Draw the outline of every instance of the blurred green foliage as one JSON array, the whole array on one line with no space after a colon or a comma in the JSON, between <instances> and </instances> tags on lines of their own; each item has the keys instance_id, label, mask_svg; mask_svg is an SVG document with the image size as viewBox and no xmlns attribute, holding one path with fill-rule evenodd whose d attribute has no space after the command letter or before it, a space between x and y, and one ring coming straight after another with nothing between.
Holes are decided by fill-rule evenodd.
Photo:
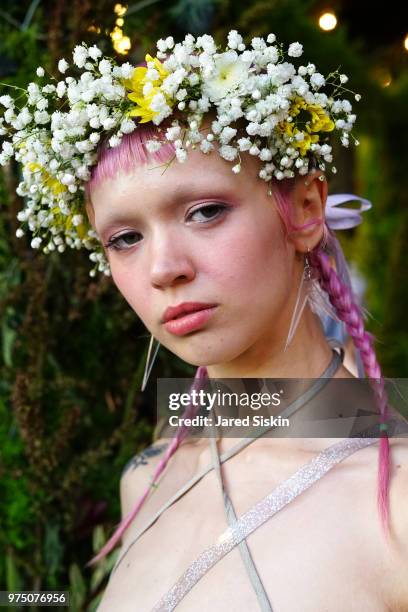
<instances>
[{"instance_id":1,"label":"blurred green foliage","mask_svg":"<svg viewBox=\"0 0 408 612\"><path fill-rule=\"evenodd\" d=\"M71 589L72 610L95 610L116 556L116 550L93 571L84 565L101 546L119 519L119 477L127 460L152 440L155 408L155 376L190 376L195 370L161 349L146 393L139 393L149 335L107 277L89 279L87 254L73 251L45 256L31 249L27 240L15 238L16 215L23 205L14 191L18 183L18 168L13 164L0 172L0 502L0 588L5 589ZM405 138L408 79L406 72L395 76L392 87L382 89L371 75L376 59L366 56L361 42L350 42L346 26L326 35L317 28L314 17L315 2L296 0L262 0L241 4L227 0L154 0L129 4L123 32L132 38L132 53L125 59L137 64L158 38L171 34L179 40L189 31L195 34L211 32L221 41L230 29L236 28L248 37L276 32L282 42L303 41L307 56L323 72L339 67L350 76L350 86L364 96L357 112L360 149L338 151L340 173L330 179L330 192L352 191L372 200L373 206L360 227L338 234L348 257L357 263L367 282L366 305L372 315L366 327L377 336L377 352L386 377L404 376L408 358L408 327L405 315L407 292L405 257L408 219ZM9 3L0 10L0 60L1 80L20 87L35 79L35 69L40 64L56 76L56 60L69 56L74 45L82 41L101 46L105 53L113 54L109 34L115 22L114 2L58 1Z\"/></svg>"}]
</instances>

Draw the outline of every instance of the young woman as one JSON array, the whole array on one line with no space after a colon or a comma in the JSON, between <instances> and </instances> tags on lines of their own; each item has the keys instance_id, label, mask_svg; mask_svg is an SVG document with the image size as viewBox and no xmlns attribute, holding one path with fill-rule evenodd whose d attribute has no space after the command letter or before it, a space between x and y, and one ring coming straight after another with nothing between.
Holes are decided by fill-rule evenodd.
<instances>
[{"instance_id":1,"label":"young woman","mask_svg":"<svg viewBox=\"0 0 408 612\"><path fill-rule=\"evenodd\" d=\"M24 167L18 193L27 198L17 235L33 232L32 247L49 251L87 247L96 270L106 272L155 339L188 363L198 366L192 390L200 390L207 379L275 379L285 391L287 380L314 379L278 413L291 421L283 437L275 427L249 438L242 432L232 439L210 422L211 436L193 439L186 421L170 440L164 435L125 469L121 482L122 523L94 561L104 556L121 540L123 546L98 610L218 610L291 612L408 610L408 526L406 507L408 484L406 437L392 437L389 401L371 337L364 329L363 315L350 289L342 250L327 220L328 190L325 171L334 160L326 133L340 136L341 144L347 147L356 116L348 99L341 99L348 77L335 71L325 79L312 64L293 66L275 35L252 39L250 49L233 29L223 51L208 34L175 44L171 36L157 42L157 57L146 56L146 67L117 66L95 46L77 45L72 59L83 74L41 88L32 82L27 89L27 106L19 109L11 96L0 96L0 102L6 109L0 123L0 133L11 138L2 144L1 165L14 156ZM372 386L371 417L359 387L346 397L334 383L354 382L352 373L342 364L343 354L326 339L318 312L343 320ZM298 41L288 46L288 57L299 58L304 50ZM191 401L183 417L194 417L198 410ZM62 58L57 67L64 74L69 64ZM352 417L353 427L343 427L344 417ZM359 412L369 417L362 428Z\"/></svg>"},{"instance_id":2,"label":"young woman","mask_svg":"<svg viewBox=\"0 0 408 612\"><path fill-rule=\"evenodd\" d=\"M292 223L307 228L288 234L279 212L278 197L289 197L277 182L272 198L258 177L259 161L244 153L241 172L235 176L220 155L191 151L185 164L171 163L163 173L163 162L174 153L170 146L159 154L149 154L144 145L156 130L145 125L126 138L118 148L103 150L88 187L90 220L104 243L114 283L154 337L184 361L199 366L197 375L218 378L318 378L326 373L334 378L353 378L339 360L331 374L326 371L334 356L319 319L307 303L291 342L284 351L307 252L322 272L339 316L346 321L370 373L379 370L369 338L350 306L349 295L333 271L327 268L321 251L328 186L323 173L317 169L293 180L289 190ZM167 463L171 441L161 438L129 464L120 482L123 519L133 517L122 538L122 547L99 610L169 610L177 606L177 610L353 610L376 611L408 609L408 594L406 586L408 528L404 502L407 491L407 445L404 438L390 439L393 466L391 482L390 515L392 544L385 539L376 508L378 438L341 440L339 445L357 442L339 464L214 564L208 559L221 553L212 550L200 558L234 519L242 515L300 469L339 443L334 438L260 437L223 462L221 470L212 469L185 492L184 487L208 466L217 466L209 438L182 441ZM199 320L192 315L166 324L162 321L168 307L199 302L209 316ZM153 492L140 508L140 498L165 460L167 465ZM237 438L221 437L216 444L221 458L237 444ZM299 487L300 474L291 487ZM322 220L310 228L308 221Z\"/></svg>"}]
</instances>

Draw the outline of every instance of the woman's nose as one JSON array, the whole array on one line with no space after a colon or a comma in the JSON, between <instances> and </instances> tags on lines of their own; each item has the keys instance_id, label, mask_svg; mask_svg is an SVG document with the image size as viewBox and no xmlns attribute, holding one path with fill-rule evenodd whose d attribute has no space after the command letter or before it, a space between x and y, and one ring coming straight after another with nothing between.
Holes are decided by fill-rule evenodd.
<instances>
[{"instance_id":1,"label":"woman's nose","mask_svg":"<svg viewBox=\"0 0 408 612\"><path fill-rule=\"evenodd\" d=\"M171 285L192 280L195 276L195 272L192 260L189 251L179 237L172 235L166 235L154 240L150 253L150 276L152 285L160 288Z\"/></svg>"}]
</instances>

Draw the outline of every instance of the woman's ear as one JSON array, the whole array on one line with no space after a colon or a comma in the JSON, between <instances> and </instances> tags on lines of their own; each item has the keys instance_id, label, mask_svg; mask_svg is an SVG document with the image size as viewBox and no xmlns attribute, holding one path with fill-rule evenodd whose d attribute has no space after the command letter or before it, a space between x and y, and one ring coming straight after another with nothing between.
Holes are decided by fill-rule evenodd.
<instances>
[{"instance_id":1,"label":"woman's ear","mask_svg":"<svg viewBox=\"0 0 408 612\"><path fill-rule=\"evenodd\" d=\"M292 193L292 216L293 224L297 226L309 225L303 229L297 230L290 233L288 238L294 245L297 251L304 253L316 247L322 239L324 234L325 208L328 190L327 180L320 170L315 170L305 176L301 176L297 179L296 184Z\"/></svg>"}]
</instances>

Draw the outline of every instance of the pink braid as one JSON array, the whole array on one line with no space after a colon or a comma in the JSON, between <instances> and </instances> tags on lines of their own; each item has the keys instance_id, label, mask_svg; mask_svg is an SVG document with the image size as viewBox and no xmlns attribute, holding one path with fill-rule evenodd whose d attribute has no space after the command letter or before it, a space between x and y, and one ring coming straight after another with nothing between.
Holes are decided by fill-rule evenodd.
<instances>
[{"instance_id":1,"label":"pink braid","mask_svg":"<svg viewBox=\"0 0 408 612\"><path fill-rule=\"evenodd\" d=\"M190 428L182 424L177 430L164 455L157 466L153 475L151 482L128 515L121 521L113 534L101 549L86 565L87 567L95 564L108 554L118 543L124 533L132 522L147 498L150 491L155 485L157 480L166 467L169 460L179 447L181 443L188 435ZM200 390L202 380L206 379L208 375L205 367L201 366L197 369L191 390ZM182 418L192 418L197 413L199 406L189 404L183 414Z\"/></svg>"},{"instance_id":2,"label":"pink braid","mask_svg":"<svg viewBox=\"0 0 408 612\"><path fill-rule=\"evenodd\" d=\"M380 411L380 422L385 423L389 416L388 408L388 400L381 370L373 346L374 336L365 330L362 313L358 305L354 302L352 293L349 287L343 283L335 270L331 265L329 256L320 247L310 253L310 263L318 271L322 288L327 292L330 301L339 317L345 324L348 332L352 338L355 346L359 349L366 373L375 395L376 402ZM382 526L387 538L389 537L389 510L388 506L389 496L390 454L389 440L386 431L381 430L379 448L378 479L377 502Z\"/></svg>"}]
</instances>

